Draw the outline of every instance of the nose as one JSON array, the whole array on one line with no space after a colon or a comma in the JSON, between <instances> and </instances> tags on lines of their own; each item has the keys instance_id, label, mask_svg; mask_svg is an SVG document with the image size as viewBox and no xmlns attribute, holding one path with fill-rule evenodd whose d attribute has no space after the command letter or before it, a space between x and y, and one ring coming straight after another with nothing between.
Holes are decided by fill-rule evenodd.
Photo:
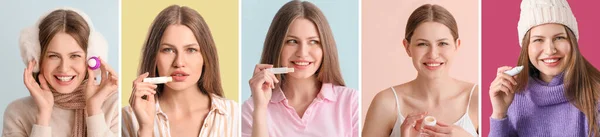
<instances>
[{"instance_id":1,"label":"nose","mask_svg":"<svg viewBox=\"0 0 600 137\"><path fill-rule=\"evenodd\" d=\"M556 53L557 52L554 42L547 42L544 46L544 53L548 55L551 55Z\"/></svg>"},{"instance_id":2,"label":"nose","mask_svg":"<svg viewBox=\"0 0 600 137\"><path fill-rule=\"evenodd\" d=\"M427 53L427 57L431 59L435 59L439 57L439 50L437 46L433 45L432 45L427 48L429 48Z\"/></svg>"},{"instance_id":3,"label":"nose","mask_svg":"<svg viewBox=\"0 0 600 137\"><path fill-rule=\"evenodd\" d=\"M297 48L296 49L295 55L298 57L303 57L308 55L309 48L310 48L308 44L304 42L300 42L302 43L299 43Z\"/></svg>"},{"instance_id":4,"label":"nose","mask_svg":"<svg viewBox=\"0 0 600 137\"><path fill-rule=\"evenodd\" d=\"M178 68L186 67L185 66L185 62L187 58L184 56L180 54L176 54L176 56L173 62L173 67Z\"/></svg>"},{"instance_id":5,"label":"nose","mask_svg":"<svg viewBox=\"0 0 600 137\"><path fill-rule=\"evenodd\" d=\"M69 67L69 63L70 63L69 61L65 59L61 59L60 65L58 67L59 72L67 72Z\"/></svg>"}]
</instances>

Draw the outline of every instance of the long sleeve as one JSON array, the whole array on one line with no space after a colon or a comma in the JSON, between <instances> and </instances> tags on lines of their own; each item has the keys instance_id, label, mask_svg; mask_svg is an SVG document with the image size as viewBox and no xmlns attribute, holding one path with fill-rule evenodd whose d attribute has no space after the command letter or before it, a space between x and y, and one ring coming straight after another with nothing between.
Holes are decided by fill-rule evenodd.
<instances>
[{"instance_id":1,"label":"long sleeve","mask_svg":"<svg viewBox=\"0 0 600 137\"><path fill-rule=\"evenodd\" d=\"M489 137L513 137L517 136L515 131L514 131L510 125L510 122L508 117L502 119L498 119L490 118L490 128Z\"/></svg>"},{"instance_id":2,"label":"long sleeve","mask_svg":"<svg viewBox=\"0 0 600 137\"><path fill-rule=\"evenodd\" d=\"M358 118L360 115L358 108L358 100L359 100L357 95L355 94L358 92L353 92L352 95L354 99L352 101L352 135L354 137L358 137L359 135L359 127L358 129L359 122Z\"/></svg>"},{"instance_id":3,"label":"long sleeve","mask_svg":"<svg viewBox=\"0 0 600 137\"><path fill-rule=\"evenodd\" d=\"M252 135L252 129L253 119L252 115L253 111L253 105L252 98L251 98L244 102L244 103L242 107L242 126L241 124L242 132L242 137L251 137Z\"/></svg>"},{"instance_id":4,"label":"long sleeve","mask_svg":"<svg viewBox=\"0 0 600 137\"><path fill-rule=\"evenodd\" d=\"M87 135L89 137L115 137L119 136L118 131L119 114L118 99L118 95L114 94L105 101L102 107L103 113L101 113L86 117Z\"/></svg>"},{"instance_id":5,"label":"long sleeve","mask_svg":"<svg viewBox=\"0 0 600 137\"><path fill-rule=\"evenodd\" d=\"M49 126L43 126L35 125L36 118L35 116L37 113L37 108L34 103L31 97L26 97L14 101L9 104L6 109L4 113L3 120L3 124L2 137L48 137L52 136L52 128Z\"/></svg>"}]
</instances>

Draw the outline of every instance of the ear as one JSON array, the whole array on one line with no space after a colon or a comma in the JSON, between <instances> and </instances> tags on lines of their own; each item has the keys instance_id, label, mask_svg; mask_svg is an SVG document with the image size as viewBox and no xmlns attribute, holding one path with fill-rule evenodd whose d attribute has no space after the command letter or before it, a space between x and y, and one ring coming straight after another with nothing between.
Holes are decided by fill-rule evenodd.
<instances>
[{"instance_id":1,"label":"ear","mask_svg":"<svg viewBox=\"0 0 600 137\"><path fill-rule=\"evenodd\" d=\"M459 38L457 38L456 42L455 40L456 46L456 50L458 50L461 46L461 39Z\"/></svg>"},{"instance_id":2,"label":"ear","mask_svg":"<svg viewBox=\"0 0 600 137\"><path fill-rule=\"evenodd\" d=\"M409 44L410 44L408 40L406 39L403 40L403 45L408 56L411 57L412 57L411 52L409 50Z\"/></svg>"}]
</instances>

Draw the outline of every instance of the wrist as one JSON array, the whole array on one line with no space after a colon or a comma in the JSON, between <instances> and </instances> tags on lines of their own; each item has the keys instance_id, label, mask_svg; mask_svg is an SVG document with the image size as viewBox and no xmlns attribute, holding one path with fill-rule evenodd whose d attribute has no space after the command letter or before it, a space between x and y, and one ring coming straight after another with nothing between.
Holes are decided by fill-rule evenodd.
<instances>
[{"instance_id":1,"label":"wrist","mask_svg":"<svg viewBox=\"0 0 600 137\"><path fill-rule=\"evenodd\" d=\"M506 118L506 112L493 112L491 116L491 118L496 119L502 119Z\"/></svg>"},{"instance_id":2,"label":"wrist","mask_svg":"<svg viewBox=\"0 0 600 137\"><path fill-rule=\"evenodd\" d=\"M92 116L99 113L102 113L101 104L94 102L86 102L86 106L87 116Z\"/></svg>"},{"instance_id":3,"label":"wrist","mask_svg":"<svg viewBox=\"0 0 600 137\"><path fill-rule=\"evenodd\" d=\"M140 129L138 131L138 136L141 137L150 137L152 133L152 127L144 126L140 126Z\"/></svg>"},{"instance_id":4,"label":"wrist","mask_svg":"<svg viewBox=\"0 0 600 137\"><path fill-rule=\"evenodd\" d=\"M51 118L51 110L49 111L41 111L39 114L38 112L36 124L42 126L48 126Z\"/></svg>"}]
</instances>

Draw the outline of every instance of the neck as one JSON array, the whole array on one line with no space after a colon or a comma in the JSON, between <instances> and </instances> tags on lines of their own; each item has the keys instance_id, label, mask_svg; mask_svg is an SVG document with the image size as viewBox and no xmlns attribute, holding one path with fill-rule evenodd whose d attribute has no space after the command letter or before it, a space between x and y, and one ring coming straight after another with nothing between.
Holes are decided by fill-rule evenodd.
<instances>
[{"instance_id":1,"label":"neck","mask_svg":"<svg viewBox=\"0 0 600 137\"><path fill-rule=\"evenodd\" d=\"M322 83L317 80L315 76L310 76L312 77L301 79L297 79L289 77L286 77L286 81L283 83L285 83L282 87L283 92L285 96L288 100L311 101L317 96L320 91L320 90Z\"/></svg>"},{"instance_id":2,"label":"neck","mask_svg":"<svg viewBox=\"0 0 600 137\"><path fill-rule=\"evenodd\" d=\"M418 75L416 79L411 82L412 91L416 91L412 94L416 95L419 99L425 100L430 104L439 104L443 96L444 97L449 95L453 92L448 92L458 88L456 80L448 76L442 76L434 78L426 77L427 76Z\"/></svg>"},{"instance_id":3,"label":"neck","mask_svg":"<svg viewBox=\"0 0 600 137\"><path fill-rule=\"evenodd\" d=\"M555 76L553 75L547 75L542 73L541 72L539 76L541 80L547 83L550 83Z\"/></svg>"},{"instance_id":4,"label":"neck","mask_svg":"<svg viewBox=\"0 0 600 137\"><path fill-rule=\"evenodd\" d=\"M176 90L172 89L165 85L162 94L159 98L161 109L166 112L184 113L192 112L192 111L200 109L206 109L210 108L210 99L208 95L203 94L199 88L195 84L189 88L181 90Z\"/></svg>"}]
</instances>

